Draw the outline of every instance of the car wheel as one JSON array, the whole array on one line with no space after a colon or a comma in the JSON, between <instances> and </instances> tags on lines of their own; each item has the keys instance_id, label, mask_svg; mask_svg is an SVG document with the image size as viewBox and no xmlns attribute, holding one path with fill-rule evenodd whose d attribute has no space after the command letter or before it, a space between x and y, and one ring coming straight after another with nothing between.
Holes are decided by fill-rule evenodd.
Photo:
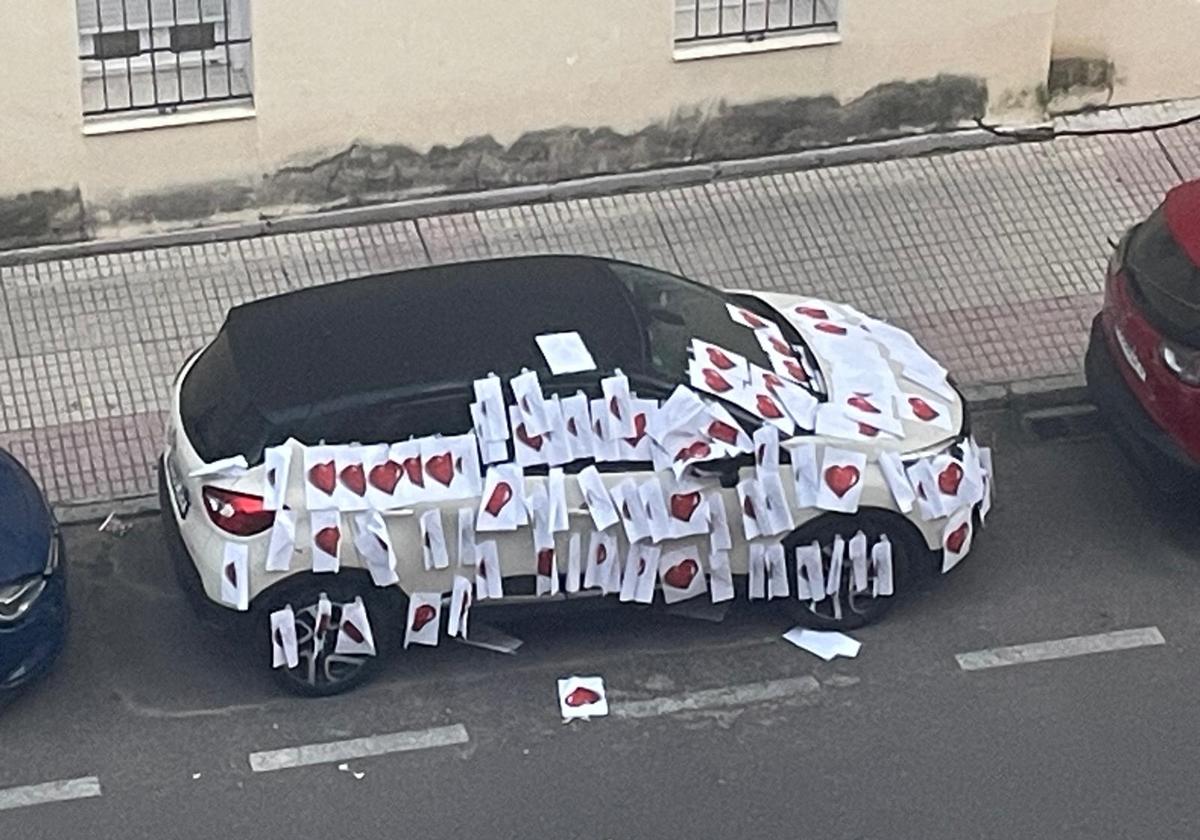
<instances>
[{"instance_id":1,"label":"car wheel","mask_svg":"<svg viewBox=\"0 0 1200 840\"><path fill-rule=\"evenodd\" d=\"M783 539L792 597L779 603L791 619L809 628L839 630L856 629L876 621L883 617L909 581L917 560L910 525L895 515L872 511L860 511L855 514L826 514L799 527ZM794 549L816 541L821 547L824 575L828 576L832 560L834 539L840 535L847 541L860 531L864 532L871 546L885 533L892 545L893 575L893 596L874 596L874 570L869 568L867 586L863 592L854 593L852 565L844 558L841 581L836 594L817 601L801 601L795 597L797 582Z\"/></svg>"},{"instance_id":2,"label":"car wheel","mask_svg":"<svg viewBox=\"0 0 1200 840\"><path fill-rule=\"evenodd\" d=\"M380 659L389 648L388 642L394 629L393 615L403 615L403 607L396 604L398 592L372 590L369 581L364 585L353 575L344 572L335 577L304 575L280 584L268 594L262 614L263 638L270 639L269 614L290 604L295 615L299 664L294 668L280 667L273 670L273 675L279 685L290 692L303 696L331 696L351 690L369 680L378 671ZM367 605L377 655L337 654L335 649L343 604L352 603L357 596L362 596ZM317 626L318 603L322 593L331 601L332 613L325 626Z\"/></svg>"}]
</instances>

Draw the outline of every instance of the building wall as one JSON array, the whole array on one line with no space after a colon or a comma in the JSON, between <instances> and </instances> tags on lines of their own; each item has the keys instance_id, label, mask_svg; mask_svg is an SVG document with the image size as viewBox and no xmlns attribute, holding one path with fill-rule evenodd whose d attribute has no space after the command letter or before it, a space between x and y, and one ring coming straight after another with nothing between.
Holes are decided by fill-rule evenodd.
<instances>
[{"instance_id":1,"label":"building wall","mask_svg":"<svg viewBox=\"0 0 1200 840\"><path fill-rule=\"evenodd\" d=\"M700 160L775 153L959 124L976 117L1017 121L1041 115L1052 41L1059 47L1077 30L1081 44L1120 36L1119 29L1099 27L1085 11L1095 0L957 0L951 5L918 0L841 0L840 43L683 61L672 58L672 0L562 0L478 0L467 7L433 0L251 0L255 100L252 118L96 135L82 130L74 0L53 0L52 10L16 3L0 39L8 71L0 82L0 156L0 246L195 224L244 216L544 181ZM1148 36L1128 49L1129 94L1161 99L1179 88L1170 71L1148 75L1154 53ZM1181 0L1163 0L1162 6L1196 6Z\"/></svg>"}]
</instances>

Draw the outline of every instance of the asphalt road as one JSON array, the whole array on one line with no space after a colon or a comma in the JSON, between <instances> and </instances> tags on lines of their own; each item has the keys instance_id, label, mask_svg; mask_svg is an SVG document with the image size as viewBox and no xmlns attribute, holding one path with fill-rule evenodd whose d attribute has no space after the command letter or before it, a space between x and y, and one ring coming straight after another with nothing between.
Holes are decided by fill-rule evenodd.
<instances>
[{"instance_id":1,"label":"asphalt road","mask_svg":"<svg viewBox=\"0 0 1200 840\"><path fill-rule=\"evenodd\" d=\"M1008 416L980 418L981 435L996 447L998 503L970 558L952 574L900 603L884 623L855 633L864 645L858 658L825 663L779 639L789 624L770 609L742 603L720 624L625 607L574 604L476 616L527 641L514 657L448 644L395 657L377 682L347 696L312 702L280 695L237 639L215 637L194 624L163 558L157 521L145 518L120 539L83 526L68 533L75 621L66 655L50 678L0 712L0 796L15 787L93 776L100 796L0 810L0 838L410 837L414 838L607 837L1016 838L1200 837L1196 800L1200 670L1200 519L1183 504L1168 506L1152 499L1104 435L1038 442ZM459 743L413 751L262 773L251 771L249 754L301 745L432 729L460 734ZM956 653L1151 626L1159 629L1165 644L978 671L962 670ZM565 725L558 715L555 680L573 673L604 676L615 714ZM746 684L740 692L696 694Z\"/></svg>"}]
</instances>

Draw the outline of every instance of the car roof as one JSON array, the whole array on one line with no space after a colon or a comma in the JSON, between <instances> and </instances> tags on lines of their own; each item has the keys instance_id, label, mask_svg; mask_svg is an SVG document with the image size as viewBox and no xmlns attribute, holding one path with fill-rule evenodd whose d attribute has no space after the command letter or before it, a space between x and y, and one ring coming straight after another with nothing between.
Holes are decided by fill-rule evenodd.
<instances>
[{"instance_id":1,"label":"car roof","mask_svg":"<svg viewBox=\"0 0 1200 840\"><path fill-rule=\"evenodd\" d=\"M1164 202L1164 215L1172 237L1195 266L1200 267L1200 180L1194 180L1177 186L1169 191Z\"/></svg>"},{"instance_id":2,"label":"car roof","mask_svg":"<svg viewBox=\"0 0 1200 840\"><path fill-rule=\"evenodd\" d=\"M549 372L533 338L544 333L578 330L601 371L619 368L631 374L647 368L646 340L631 298L605 258L557 255L520 257L445 264L355 278L294 291L250 302L230 309L223 327L239 377L260 409L269 412L309 404L334 402L366 393L420 391L464 385L491 372L504 376L518 373L522 367Z\"/></svg>"}]
</instances>

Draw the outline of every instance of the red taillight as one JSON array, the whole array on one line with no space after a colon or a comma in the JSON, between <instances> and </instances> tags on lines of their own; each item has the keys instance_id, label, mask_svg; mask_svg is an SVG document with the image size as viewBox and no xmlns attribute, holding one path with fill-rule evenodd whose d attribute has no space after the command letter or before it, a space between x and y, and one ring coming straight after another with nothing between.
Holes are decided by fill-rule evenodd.
<instances>
[{"instance_id":1,"label":"red taillight","mask_svg":"<svg viewBox=\"0 0 1200 840\"><path fill-rule=\"evenodd\" d=\"M211 521L222 530L238 536L249 536L263 532L272 526L274 518L274 511L263 510L263 497L204 485L201 492L204 506Z\"/></svg>"}]
</instances>

